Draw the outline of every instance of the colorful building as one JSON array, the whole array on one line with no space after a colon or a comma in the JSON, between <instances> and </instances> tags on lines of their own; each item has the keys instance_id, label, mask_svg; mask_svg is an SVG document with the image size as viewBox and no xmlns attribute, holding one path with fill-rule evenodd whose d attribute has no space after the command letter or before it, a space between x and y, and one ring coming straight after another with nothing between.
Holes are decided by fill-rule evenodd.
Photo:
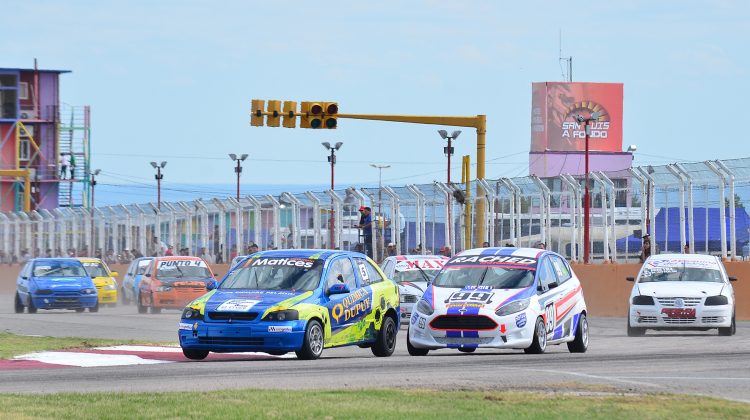
<instances>
[{"instance_id":1,"label":"colorful building","mask_svg":"<svg viewBox=\"0 0 750 420\"><path fill-rule=\"evenodd\" d=\"M87 206L90 190L89 142L90 138L90 112L88 106L77 107L61 104L59 95L60 87L60 75L71 71L11 68L0 68L0 211L32 210ZM69 166L65 174L61 174L61 156L65 156L64 160L73 161L76 167Z\"/></svg>"}]
</instances>

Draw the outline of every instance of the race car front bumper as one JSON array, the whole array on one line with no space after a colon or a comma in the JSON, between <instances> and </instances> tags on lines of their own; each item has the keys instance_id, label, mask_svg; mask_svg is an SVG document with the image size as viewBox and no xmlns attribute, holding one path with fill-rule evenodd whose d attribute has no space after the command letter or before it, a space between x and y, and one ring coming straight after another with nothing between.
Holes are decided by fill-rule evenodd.
<instances>
[{"instance_id":1,"label":"race car front bumper","mask_svg":"<svg viewBox=\"0 0 750 420\"><path fill-rule=\"evenodd\" d=\"M97 288L98 294L99 303L105 304L110 303L117 303L117 290L107 290L103 288Z\"/></svg>"},{"instance_id":2,"label":"race car front bumper","mask_svg":"<svg viewBox=\"0 0 750 420\"><path fill-rule=\"evenodd\" d=\"M303 343L307 321L303 320L287 321L266 321L247 323L222 323L186 320L182 319L179 325L178 333L180 344L183 349L196 350L208 350L212 352L289 351L295 351L300 349Z\"/></svg>"},{"instance_id":3,"label":"race car front bumper","mask_svg":"<svg viewBox=\"0 0 750 420\"><path fill-rule=\"evenodd\" d=\"M533 339L536 315L528 310L504 316L497 316L490 318L497 324L496 328L483 330L455 328L451 329L437 329L430 323L441 314L434 314L428 317L418 312L414 312L409 322L409 340L411 345L418 348L434 349L447 348L511 348L518 349L530 347Z\"/></svg>"},{"instance_id":4,"label":"race car front bumper","mask_svg":"<svg viewBox=\"0 0 750 420\"><path fill-rule=\"evenodd\" d=\"M665 330L670 329L701 329L725 327L731 326L733 314L733 305L708 306L699 306L686 309L694 309L694 317L692 313L687 314L671 311L675 308L667 308L657 305L631 305L629 312L630 327Z\"/></svg>"},{"instance_id":5,"label":"race car front bumper","mask_svg":"<svg viewBox=\"0 0 750 420\"><path fill-rule=\"evenodd\" d=\"M34 306L40 309L70 309L87 308L96 307L98 298L96 294L90 295L59 295L53 294L51 295L32 295L31 299L33 300Z\"/></svg>"}]
</instances>

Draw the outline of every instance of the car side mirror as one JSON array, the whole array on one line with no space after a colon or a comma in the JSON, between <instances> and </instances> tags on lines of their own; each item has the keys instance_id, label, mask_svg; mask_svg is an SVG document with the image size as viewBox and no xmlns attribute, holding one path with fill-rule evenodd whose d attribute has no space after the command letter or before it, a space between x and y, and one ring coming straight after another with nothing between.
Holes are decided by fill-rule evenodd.
<instances>
[{"instance_id":1,"label":"car side mirror","mask_svg":"<svg viewBox=\"0 0 750 420\"><path fill-rule=\"evenodd\" d=\"M626 277L626 281L633 282L635 281L635 278L633 277Z\"/></svg>"},{"instance_id":2,"label":"car side mirror","mask_svg":"<svg viewBox=\"0 0 750 420\"><path fill-rule=\"evenodd\" d=\"M218 282L214 280L212 280L206 283L206 288L208 291L215 290L218 286Z\"/></svg>"},{"instance_id":3,"label":"car side mirror","mask_svg":"<svg viewBox=\"0 0 750 420\"><path fill-rule=\"evenodd\" d=\"M215 273L212 275L216 278L220 277L222 275L219 273Z\"/></svg>"},{"instance_id":4,"label":"car side mirror","mask_svg":"<svg viewBox=\"0 0 750 420\"><path fill-rule=\"evenodd\" d=\"M731 276L728 277L728 278L730 282L736 281L738 280L737 277Z\"/></svg>"},{"instance_id":5,"label":"car side mirror","mask_svg":"<svg viewBox=\"0 0 750 420\"><path fill-rule=\"evenodd\" d=\"M558 283L556 282L552 282L548 284L548 288L551 289L558 287Z\"/></svg>"},{"instance_id":6,"label":"car side mirror","mask_svg":"<svg viewBox=\"0 0 750 420\"><path fill-rule=\"evenodd\" d=\"M111 276L114 277L118 277L119 275L119 273L114 271L112 273L111 271Z\"/></svg>"},{"instance_id":7,"label":"car side mirror","mask_svg":"<svg viewBox=\"0 0 750 420\"><path fill-rule=\"evenodd\" d=\"M28 276L21 276L21 279L26 280L30 279L29 278ZM730 279L731 281L731 278Z\"/></svg>"},{"instance_id":8,"label":"car side mirror","mask_svg":"<svg viewBox=\"0 0 750 420\"><path fill-rule=\"evenodd\" d=\"M151 274L149 273L144 274L145 277L151 277Z\"/></svg>"},{"instance_id":9,"label":"car side mirror","mask_svg":"<svg viewBox=\"0 0 750 420\"><path fill-rule=\"evenodd\" d=\"M347 284L341 283L339 284L335 284L330 287L327 291L327 295L344 294L350 293L350 290Z\"/></svg>"}]
</instances>

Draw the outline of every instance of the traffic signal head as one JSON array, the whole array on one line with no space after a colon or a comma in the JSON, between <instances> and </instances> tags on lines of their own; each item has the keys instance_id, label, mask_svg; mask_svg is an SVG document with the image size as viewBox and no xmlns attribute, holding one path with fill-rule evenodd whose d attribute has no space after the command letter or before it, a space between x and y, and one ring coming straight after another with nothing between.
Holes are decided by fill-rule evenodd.
<instances>
[{"instance_id":1,"label":"traffic signal head","mask_svg":"<svg viewBox=\"0 0 750 420\"><path fill-rule=\"evenodd\" d=\"M277 100L269 100L267 107L267 112L271 114L267 116L266 125L270 127L279 127L281 119L281 101Z\"/></svg>"},{"instance_id":2,"label":"traffic signal head","mask_svg":"<svg viewBox=\"0 0 750 420\"><path fill-rule=\"evenodd\" d=\"M251 102L251 126L263 126L263 122L264 100L259 100L253 99Z\"/></svg>"},{"instance_id":3,"label":"traffic signal head","mask_svg":"<svg viewBox=\"0 0 750 420\"><path fill-rule=\"evenodd\" d=\"M296 101L284 101L283 105L283 109L282 122L283 126L287 128L296 128Z\"/></svg>"},{"instance_id":4,"label":"traffic signal head","mask_svg":"<svg viewBox=\"0 0 750 420\"><path fill-rule=\"evenodd\" d=\"M315 102L311 102L309 106L308 113L308 119L310 128L316 129L321 128L323 124L324 109L322 103Z\"/></svg>"},{"instance_id":5,"label":"traffic signal head","mask_svg":"<svg viewBox=\"0 0 750 420\"><path fill-rule=\"evenodd\" d=\"M309 102L301 102L300 111L301 116L300 117L300 128L311 128L310 124L309 113L310 105L313 103Z\"/></svg>"},{"instance_id":6,"label":"traffic signal head","mask_svg":"<svg viewBox=\"0 0 750 420\"><path fill-rule=\"evenodd\" d=\"M322 107L323 107L324 116L323 121L323 128L331 129L335 129L337 126L337 122L338 106L336 102L325 102Z\"/></svg>"}]
</instances>

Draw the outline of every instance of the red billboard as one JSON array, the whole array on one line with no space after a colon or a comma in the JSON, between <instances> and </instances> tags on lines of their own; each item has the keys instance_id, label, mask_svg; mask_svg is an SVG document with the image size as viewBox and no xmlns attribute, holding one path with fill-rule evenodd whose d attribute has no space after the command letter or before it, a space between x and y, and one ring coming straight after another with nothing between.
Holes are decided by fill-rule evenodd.
<instances>
[{"instance_id":1,"label":"red billboard","mask_svg":"<svg viewBox=\"0 0 750 420\"><path fill-rule=\"evenodd\" d=\"M558 151L585 151L585 124L576 121L576 117L590 118L596 112L599 118L590 122L589 151L622 152L623 83L589 83L543 82L532 84L531 147L531 152Z\"/></svg>"}]
</instances>

